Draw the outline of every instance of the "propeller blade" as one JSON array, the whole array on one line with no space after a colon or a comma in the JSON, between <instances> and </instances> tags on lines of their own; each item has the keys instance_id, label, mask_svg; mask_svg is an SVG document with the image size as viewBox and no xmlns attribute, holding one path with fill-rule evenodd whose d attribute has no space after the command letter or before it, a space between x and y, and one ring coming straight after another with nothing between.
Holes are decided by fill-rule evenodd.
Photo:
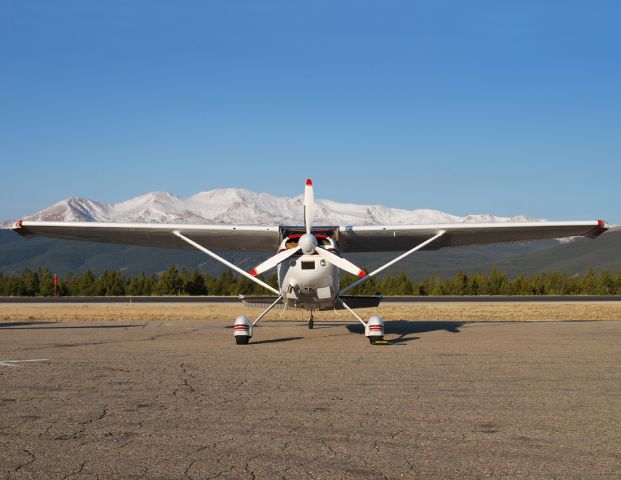
<instances>
[{"instance_id":1,"label":"propeller blade","mask_svg":"<svg viewBox=\"0 0 621 480\"><path fill-rule=\"evenodd\" d=\"M312 181L310 178L306 180L306 184L304 194L304 219L306 231L307 235L311 233L311 230L314 213L314 193L313 188Z\"/></svg>"},{"instance_id":2,"label":"propeller blade","mask_svg":"<svg viewBox=\"0 0 621 480\"><path fill-rule=\"evenodd\" d=\"M253 276L258 275L276 266L296 253L302 248L298 247L285 250L276 254L260 264L249 272Z\"/></svg>"},{"instance_id":3,"label":"propeller blade","mask_svg":"<svg viewBox=\"0 0 621 480\"><path fill-rule=\"evenodd\" d=\"M366 272L353 264L349 261L329 251L322 248L316 248L315 251L318 254L324 259L337 267L350 273L360 278L366 276Z\"/></svg>"}]
</instances>

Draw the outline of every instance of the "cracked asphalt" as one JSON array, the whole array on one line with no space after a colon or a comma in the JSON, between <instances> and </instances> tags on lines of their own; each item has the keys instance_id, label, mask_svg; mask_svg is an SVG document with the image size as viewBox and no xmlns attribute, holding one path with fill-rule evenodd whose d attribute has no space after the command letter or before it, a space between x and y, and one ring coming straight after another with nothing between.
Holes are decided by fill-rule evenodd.
<instances>
[{"instance_id":1,"label":"cracked asphalt","mask_svg":"<svg viewBox=\"0 0 621 480\"><path fill-rule=\"evenodd\" d=\"M52 322L39 317L26 321L0 323L0 361L40 360L0 365L0 479L93 479L309 479L496 478L621 479L621 321L387 321L388 346L370 346L356 324L341 321L320 322L310 331L300 319L267 321L256 329L252 345L234 345L231 324L239 306L232 306L230 318L219 320Z\"/></svg>"}]
</instances>

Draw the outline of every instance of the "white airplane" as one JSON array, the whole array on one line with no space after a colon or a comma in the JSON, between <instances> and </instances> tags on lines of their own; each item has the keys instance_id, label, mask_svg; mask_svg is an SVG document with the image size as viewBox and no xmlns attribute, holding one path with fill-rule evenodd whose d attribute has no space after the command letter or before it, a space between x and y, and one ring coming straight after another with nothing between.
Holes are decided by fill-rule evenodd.
<instances>
[{"instance_id":1,"label":"white airplane","mask_svg":"<svg viewBox=\"0 0 621 480\"><path fill-rule=\"evenodd\" d=\"M246 303L264 303L270 305L252 322L245 316L238 316L234 323L234 336L237 344L247 344L253 335L253 327L272 309L279 304L311 311L307 327L314 328L313 311L345 308L361 323L371 344L384 340L384 322L379 316L373 316L366 322L351 308L377 307L382 297L346 296L345 292L357 286L417 251L468 245L537 240L574 236L597 237L609 228L604 221L492 223L470 223L427 225L345 226L313 226L314 198L312 181L307 178L304 197L304 226L246 226L80 222L18 221L13 227L14 231L25 237L40 235L55 238L170 248L196 248L273 293L274 297L240 297ZM368 274L341 256L341 252L384 252L401 251L400 255ZM218 255L213 250L238 251L277 251L274 255L247 272ZM272 287L255 276L277 267L278 289ZM339 288L340 269L360 278L343 289Z\"/></svg>"}]
</instances>

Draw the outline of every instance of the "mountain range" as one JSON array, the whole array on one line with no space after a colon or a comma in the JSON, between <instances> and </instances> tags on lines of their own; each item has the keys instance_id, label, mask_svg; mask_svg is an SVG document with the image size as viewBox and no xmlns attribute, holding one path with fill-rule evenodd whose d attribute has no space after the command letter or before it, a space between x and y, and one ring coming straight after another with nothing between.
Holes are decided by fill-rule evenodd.
<instances>
[{"instance_id":1,"label":"mountain range","mask_svg":"<svg viewBox=\"0 0 621 480\"><path fill-rule=\"evenodd\" d=\"M69 198L24 218L34 220L71 221L194 223L199 224L300 225L303 218L303 197L282 197L233 188L202 192L189 197L181 197L165 192L154 192L113 204L76 197ZM513 275L537 273L544 271L564 271L571 274L584 273L589 266L599 270L606 268L614 270L621 268L621 231L614 229L594 241L582 238L560 242L553 240L525 243L464 247L417 253L389 270L388 274L404 270L414 279L437 274L442 277L453 276L459 269L465 272L488 271L494 267ZM73 241L63 241L44 238L23 239L9 230L0 230L0 272L16 273L27 267L33 269L44 267L61 274L69 272L79 273L89 269L97 273L107 270L120 270L131 276L140 272L157 273L173 264L190 269L199 268L214 274L222 271L222 266L201 253ZM429 209L406 210L374 205L350 204L318 199L315 220L316 225L418 224L445 223L535 221L525 216L501 217L487 214L460 216ZM391 258L392 254L355 254L347 257L363 267L372 268ZM244 268L251 268L263 259L265 255L241 253L223 254ZM14 221L6 221L2 225L7 229Z\"/></svg>"},{"instance_id":2,"label":"mountain range","mask_svg":"<svg viewBox=\"0 0 621 480\"><path fill-rule=\"evenodd\" d=\"M24 218L30 220L164 223L213 224L267 225L298 225L303 223L303 196L283 197L241 189L230 188L201 192L189 197L180 197L167 192L153 192L113 204L76 197L71 197ZM428 224L437 223L529 221L526 216L500 217L487 214L462 217L435 210L423 209L410 210L391 208L380 205L369 205L351 204L319 199L316 203L315 225ZM3 222L3 226L9 226L11 222Z\"/></svg>"}]
</instances>

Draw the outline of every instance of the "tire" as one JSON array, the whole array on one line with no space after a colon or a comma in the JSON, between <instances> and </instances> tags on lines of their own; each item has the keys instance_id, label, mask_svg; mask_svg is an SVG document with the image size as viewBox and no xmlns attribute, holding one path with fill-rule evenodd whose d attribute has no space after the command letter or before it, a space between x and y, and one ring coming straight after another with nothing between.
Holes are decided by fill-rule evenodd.
<instances>
[{"instance_id":1,"label":"tire","mask_svg":"<svg viewBox=\"0 0 621 480\"><path fill-rule=\"evenodd\" d=\"M382 340L384 339L383 336L370 336L369 338L368 336L369 342L371 345L375 345L375 342L378 340Z\"/></svg>"},{"instance_id":2,"label":"tire","mask_svg":"<svg viewBox=\"0 0 621 480\"><path fill-rule=\"evenodd\" d=\"M236 345L246 345L249 343L250 337L246 335L239 335L235 336Z\"/></svg>"}]
</instances>

